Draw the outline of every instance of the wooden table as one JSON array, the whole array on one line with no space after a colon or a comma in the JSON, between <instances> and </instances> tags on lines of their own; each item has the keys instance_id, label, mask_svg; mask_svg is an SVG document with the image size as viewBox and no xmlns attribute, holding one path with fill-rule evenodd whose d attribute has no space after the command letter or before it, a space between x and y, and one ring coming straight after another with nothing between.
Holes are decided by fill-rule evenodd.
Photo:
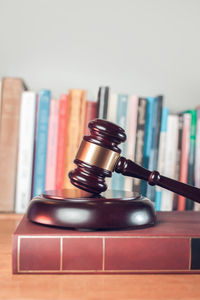
<instances>
[{"instance_id":1,"label":"wooden table","mask_svg":"<svg viewBox=\"0 0 200 300\"><path fill-rule=\"evenodd\" d=\"M125 300L132 299L144 299L148 300L165 299L170 300L183 299L200 299L200 275L112 275L13 275L11 267L11 237L18 223L22 216L11 214L0 214L0 300L13 299L43 299L41 300L50 299L54 300L65 299L75 300L88 299L94 300L99 299Z\"/></svg>"}]
</instances>

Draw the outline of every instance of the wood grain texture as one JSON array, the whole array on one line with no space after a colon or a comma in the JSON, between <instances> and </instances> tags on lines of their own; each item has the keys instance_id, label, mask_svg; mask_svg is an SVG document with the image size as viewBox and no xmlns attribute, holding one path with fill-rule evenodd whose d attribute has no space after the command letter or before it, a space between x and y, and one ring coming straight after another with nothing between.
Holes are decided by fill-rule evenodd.
<instances>
[{"instance_id":1,"label":"wood grain texture","mask_svg":"<svg viewBox=\"0 0 200 300\"><path fill-rule=\"evenodd\" d=\"M55 299L59 300L64 299L89 299L93 300L100 299L126 299L151 300L160 299L164 300L179 299L200 299L200 288L199 290L200 275L13 275L11 272L11 237L22 215L0 214L0 298L5 300L10 299Z\"/></svg>"}]
</instances>

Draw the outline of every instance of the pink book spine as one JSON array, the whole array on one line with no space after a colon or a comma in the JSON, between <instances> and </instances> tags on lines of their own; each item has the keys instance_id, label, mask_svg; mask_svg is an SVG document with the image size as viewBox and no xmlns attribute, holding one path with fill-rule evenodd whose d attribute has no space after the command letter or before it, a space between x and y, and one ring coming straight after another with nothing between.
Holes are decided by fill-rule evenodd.
<instances>
[{"instance_id":1,"label":"pink book spine","mask_svg":"<svg viewBox=\"0 0 200 300\"><path fill-rule=\"evenodd\" d=\"M64 161L65 157L66 141L67 128L68 118L68 95L62 94L60 100L59 109L59 113L58 132L57 153L56 166L56 189L61 189L63 185L64 177Z\"/></svg>"},{"instance_id":2,"label":"pink book spine","mask_svg":"<svg viewBox=\"0 0 200 300\"><path fill-rule=\"evenodd\" d=\"M179 180L184 183L187 183L188 167L189 152L190 134L191 119L191 115L187 113L185 113L184 116L183 126L182 143L181 155L180 168L180 175ZM186 198L180 195L178 197L178 205L177 209L180 211L181 211L185 210L186 200Z\"/></svg>"},{"instance_id":3,"label":"pink book spine","mask_svg":"<svg viewBox=\"0 0 200 300\"><path fill-rule=\"evenodd\" d=\"M50 110L49 124L48 131L48 137L47 156L46 169L45 186L45 190L54 190L55 188L56 168L56 157L57 149L56 145L57 145L58 125L58 119L59 101L54 99L51 99Z\"/></svg>"}]
</instances>

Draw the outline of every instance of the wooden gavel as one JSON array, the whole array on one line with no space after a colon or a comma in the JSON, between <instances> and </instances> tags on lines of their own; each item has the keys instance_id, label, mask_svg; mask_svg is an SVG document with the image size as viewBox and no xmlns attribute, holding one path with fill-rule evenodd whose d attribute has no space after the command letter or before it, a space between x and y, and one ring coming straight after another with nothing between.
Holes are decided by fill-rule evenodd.
<instances>
[{"instance_id":1,"label":"wooden gavel","mask_svg":"<svg viewBox=\"0 0 200 300\"><path fill-rule=\"evenodd\" d=\"M91 121L88 126L91 134L88 136L84 136L74 162L77 166L77 168L69 173L69 177L72 184L81 189L91 193L95 193L99 194L107 189L107 186L105 182L105 177L111 177L113 172L115 171L124 175L141 179L147 181L151 186L156 185L186 197L196 202L200 203L200 189L169 178L164 176L160 175L158 171L150 171L137 164L130 160L120 156L121 151L118 146L118 145L126 140L126 135L124 130L120 127L110 122L100 119L96 119Z\"/></svg>"}]
</instances>

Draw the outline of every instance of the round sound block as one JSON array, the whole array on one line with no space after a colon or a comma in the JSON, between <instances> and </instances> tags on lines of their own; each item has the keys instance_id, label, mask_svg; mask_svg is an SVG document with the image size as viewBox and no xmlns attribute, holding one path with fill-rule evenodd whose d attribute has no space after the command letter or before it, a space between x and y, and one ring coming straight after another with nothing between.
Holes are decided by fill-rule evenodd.
<instances>
[{"instance_id":1,"label":"round sound block","mask_svg":"<svg viewBox=\"0 0 200 300\"><path fill-rule=\"evenodd\" d=\"M153 226L156 221L156 216L153 204L150 200L136 193L120 191L107 191L99 195L90 194L82 190L76 189L78 190L64 190L48 191L39 196L32 199L28 208L27 215L29 220L40 224L61 227L71 228L85 230L102 230L125 229L132 229Z\"/></svg>"}]
</instances>

